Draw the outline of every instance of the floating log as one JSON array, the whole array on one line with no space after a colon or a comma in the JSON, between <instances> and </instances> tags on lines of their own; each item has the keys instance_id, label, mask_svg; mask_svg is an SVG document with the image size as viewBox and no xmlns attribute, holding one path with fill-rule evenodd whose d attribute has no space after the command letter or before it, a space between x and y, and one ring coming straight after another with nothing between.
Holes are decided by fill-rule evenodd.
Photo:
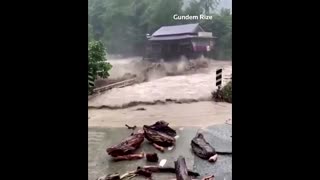
<instances>
[{"instance_id":1,"label":"floating log","mask_svg":"<svg viewBox=\"0 0 320 180\"><path fill-rule=\"evenodd\" d=\"M134 133L129 137L120 142L118 145L115 145L109 148L107 148L107 153L110 155L114 157L121 156L133 153L135 150L139 148L141 144L144 140L144 132L141 130L137 131L139 132Z\"/></svg>"},{"instance_id":2,"label":"floating log","mask_svg":"<svg viewBox=\"0 0 320 180\"><path fill-rule=\"evenodd\" d=\"M188 175L188 170L186 165L185 158L181 156L179 156L177 160L177 161L174 162L175 166L176 174L176 179L179 180L191 180L191 179Z\"/></svg>"}]
</instances>

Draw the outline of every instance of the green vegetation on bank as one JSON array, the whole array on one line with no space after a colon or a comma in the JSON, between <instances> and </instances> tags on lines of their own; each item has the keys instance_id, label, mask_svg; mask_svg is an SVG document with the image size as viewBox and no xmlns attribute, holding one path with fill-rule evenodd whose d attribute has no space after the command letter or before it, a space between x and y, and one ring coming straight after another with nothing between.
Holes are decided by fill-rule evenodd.
<instances>
[{"instance_id":1,"label":"green vegetation on bank","mask_svg":"<svg viewBox=\"0 0 320 180\"><path fill-rule=\"evenodd\" d=\"M221 89L219 89L213 92L212 95L214 101L219 102L225 102L232 103L232 81L231 81Z\"/></svg>"},{"instance_id":2,"label":"green vegetation on bank","mask_svg":"<svg viewBox=\"0 0 320 180\"><path fill-rule=\"evenodd\" d=\"M111 64L107 62L106 55L106 51L104 46L102 42L93 40L88 43L88 75L89 73L93 75L94 80L96 80L97 77L100 77L105 78L109 76L109 71L112 67L112 65ZM91 87L89 87L89 82L88 84L88 91L91 92Z\"/></svg>"}]
</instances>

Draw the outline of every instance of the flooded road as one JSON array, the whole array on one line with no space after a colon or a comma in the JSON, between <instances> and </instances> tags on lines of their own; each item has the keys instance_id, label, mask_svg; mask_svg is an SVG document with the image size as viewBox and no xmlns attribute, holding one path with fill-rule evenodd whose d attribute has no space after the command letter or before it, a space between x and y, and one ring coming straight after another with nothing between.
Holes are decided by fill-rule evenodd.
<instances>
[{"instance_id":1,"label":"flooded road","mask_svg":"<svg viewBox=\"0 0 320 180\"><path fill-rule=\"evenodd\" d=\"M199 180L202 177L214 174L216 176L215 180L232 180L232 155L220 155L216 163L210 163L196 156L192 153L190 144L191 140L199 130L195 127L183 127L175 128L179 137L176 141L175 145L172 149L166 148L164 153L157 151L146 139L137 150L137 153L142 152L149 153L154 152L158 154L159 162L147 162L145 158L137 160L115 162L106 152L106 148L119 143L122 140L130 135L133 132L124 127L100 128L88 128L88 180L97 180L97 178L107 174L116 173L124 174L129 171L133 171L139 166L151 165L155 166L160 164L161 160L165 160L165 166L174 167L174 162L180 155L184 157L188 168L199 173L200 175ZM231 126L224 124L222 125L216 125L207 127L201 131L206 137L208 142L215 145L216 150L223 151L232 152ZM175 179L176 177L175 173L152 173L152 179L161 180L166 180ZM135 177L134 180L145 180L145 177Z\"/></svg>"},{"instance_id":2,"label":"flooded road","mask_svg":"<svg viewBox=\"0 0 320 180\"><path fill-rule=\"evenodd\" d=\"M207 68L200 69L196 72L171 76L166 76L162 73L154 72L149 81L121 88L115 88L100 94L90 99L88 103L89 104L88 113L89 117L88 122L88 164L89 180L94 180L101 176L112 173L124 173L135 169L139 166L150 165L157 165L160 163L150 163L143 159L131 161L114 162L111 157L106 154L106 148L116 144L130 135L133 131L127 129L124 125L135 126L139 129L144 125L149 125L161 120L168 122L171 127L176 130L179 136L173 149L166 149L164 153L160 153L146 140L136 152L147 152L145 153L157 152L161 160L167 160L165 166L175 167L173 162L180 155L185 157L188 168L200 173L200 177L206 176L214 174L216 180L232 180L232 155L219 155L217 162L213 164L203 160L194 155L191 150L190 142L197 132L202 131L210 143L214 145L216 149L223 150L232 151L231 125L230 124L232 116L232 104L228 103L214 102L211 99L211 92L216 89L215 82L215 72L217 68L224 68L223 78L231 75L232 68L231 61L209 61ZM141 72L141 58L137 57L118 60L108 58L113 67L110 73L110 78L121 78L125 73L138 74ZM174 173L153 173L154 179L163 180L173 179L176 177ZM186 64L182 61L176 65L177 69L183 71ZM166 71L172 70L172 64L166 64ZM145 179L138 176L136 179ZM222 83L227 83L228 80Z\"/></svg>"}]
</instances>

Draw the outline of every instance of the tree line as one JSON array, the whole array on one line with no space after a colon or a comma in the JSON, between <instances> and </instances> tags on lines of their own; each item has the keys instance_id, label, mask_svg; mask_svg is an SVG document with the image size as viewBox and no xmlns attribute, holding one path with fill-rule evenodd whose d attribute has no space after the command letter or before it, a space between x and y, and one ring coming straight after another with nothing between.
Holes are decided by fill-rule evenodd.
<instances>
[{"instance_id":1,"label":"tree line","mask_svg":"<svg viewBox=\"0 0 320 180\"><path fill-rule=\"evenodd\" d=\"M162 26L192 23L199 23L206 31L213 32L213 35L217 37L216 42L216 50L213 55L214 58L219 59L231 59L232 49L232 12L228 9L222 9L218 12L215 11L220 0L134 0L89 0L89 22L88 26L89 36L89 41L96 40L103 42L107 49L109 54L136 55L143 55L145 50L146 34L151 34ZM213 20L173 20L173 14L184 15L197 15L204 14L213 16Z\"/></svg>"}]
</instances>

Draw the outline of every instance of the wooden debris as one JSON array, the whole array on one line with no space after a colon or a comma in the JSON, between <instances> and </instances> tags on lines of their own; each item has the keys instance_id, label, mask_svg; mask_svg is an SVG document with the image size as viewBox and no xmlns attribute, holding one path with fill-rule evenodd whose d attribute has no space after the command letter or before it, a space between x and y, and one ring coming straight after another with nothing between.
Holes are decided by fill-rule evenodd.
<instances>
[{"instance_id":1,"label":"wooden debris","mask_svg":"<svg viewBox=\"0 0 320 180\"><path fill-rule=\"evenodd\" d=\"M120 174L116 173L117 174L112 174L107 176L105 180L120 180Z\"/></svg>"},{"instance_id":2,"label":"wooden debris","mask_svg":"<svg viewBox=\"0 0 320 180\"><path fill-rule=\"evenodd\" d=\"M96 179L98 180L120 180L120 174L116 173L114 174L105 175L103 176Z\"/></svg>"},{"instance_id":3,"label":"wooden debris","mask_svg":"<svg viewBox=\"0 0 320 180\"><path fill-rule=\"evenodd\" d=\"M151 144L158 150L162 152L166 151L165 150L165 148L154 143Z\"/></svg>"},{"instance_id":4,"label":"wooden debris","mask_svg":"<svg viewBox=\"0 0 320 180\"><path fill-rule=\"evenodd\" d=\"M159 159L157 154L155 153L151 153L153 154L146 154L146 157L147 161L152 162L158 162Z\"/></svg>"},{"instance_id":5,"label":"wooden debris","mask_svg":"<svg viewBox=\"0 0 320 180\"><path fill-rule=\"evenodd\" d=\"M124 125L129 129L135 130L137 128L136 125L132 126L130 126L126 124Z\"/></svg>"},{"instance_id":6,"label":"wooden debris","mask_svg":"<svg viewBox=\"0 0 320 180\"><path fill-rule=\"evenodd\" d=\"M109 148L107 148L107 153L110 155L114 157L121 156L133 153L135 150L139 148L141 144L144 140L144 132L141 130L137 131L139 132L134 133L129 137L120 142L118 145L115 145Z\"/></svg>"},{"instance_id":7,"label":"wooden debris","mask_svg":"<svg viewBox=\"0 0 320 180\"><path fill-rule=\"evenodd\" d=\"M165 133L166 134L172 137L175 137L177 134L175 130L169 127L169 123L166 122L166 121L160 120L162 121L158 121L154 124L150 126L148 126L150 129L155 130L159 132Z\"/></svg>"},{"instance_id":8,"label":"wooden debris","mask_svg":"<svg viewBox=\"0 0 320 180\"><path fill-rule=\"evenodd\" d=\"M143 176L149 179L151 179L152 173L163 173L161 172L168 173L175 173L176 171L177 170L173 167L169 167L151 166L144 166L142 167L136 167L138 168L134 171L127 172L123 174L120 177L119 174L113 174L114 178L118 178L118 177L115 176L119 176L119 178L120 179L107 179L105 178L111 175L101 177L96 180L119 180L130 179L136 176ZM189 170L187 172L189 176L193 176L195 177L199 176L199 173ZM211 180L210 178L209 180Z\"/></svg>"},{"instance_id":9,"label":"wooden debris","mask_svg":"<svg viewBox=\"0 0 320 180\"><path fill-rule=\"evenodd\" d=\"M152 166L144 166L140 168L147 169L148 171L155 172L171 173L175 173L176 171L177 170L173 167L168 167ZM196 172L189 170L187 170L187 172L189 176L192 176L196 177L201 175L200 174Z\"/></svg>"},{"instance_id":10,"label":"wooden debris","mask_svg":"<svg viewBox=\"0 0 320 180\"><path fill-rule=\"evenodd\" d=\"M212 175L210 176L205 177L201 180L214 180L214 177L216 176Z\"/></svg>"},{"instance_id":11,"label":"wooden debris","mask_svg":"<svg viewBox=\"0 0 320 180\"><path fill-rule=\"evenodd\" d=\"M199 157L203 159L209 160L209 158L210 158L216 154L216 152L214 148L205 140L203 134L199 133L192 139L191 144L191 146L194 153Z\"/></svg>"},{"instance_id":12,"label":"wooden debris","mask_svg":"<svg viewBox=\"0 0 320 180\"><path fill-rule=\"evenodd\" d=\"M163 133L150 129L147 127L143 127L144 131L145 131L145 135L146 139L147 139L151 142L161 146L167 147L172 146L175 142L175 138L172 137L167 135L168 134Z\"/></svg>"},{"instance_id":13,"label":"wooden debris","mask_svg":"<svg viewBox=\"0 0 320 180\"><path fill-rule=\"evenodd\" d=\"M151 142L156 144L160 146L167 147L171 146L175 143L175 139L174 136L176 136L176 131L172 129L169 127L167 122L163 121L159 121L154 124L150 126L144 125L143 128L145 132L145 137Z\"/></svg>"},{"instance_id":14,"label":"wooden debris","mask_svg":"<svg viewBox=\"0 0 320 180\"><path fill-rule=\"evenodd\" d=\"M146 169L138 167L135 173L135 174L143 176L148 178L152 176L152 172Z\"/></svg>"},{"instance_id":15,"label":"wooden debris","mask_svg":"<svg viewBox=\"0 0 320 180\"><path fill-rule=\"evenodd\" d=\"M198 133L192 140L191 143L192 149L195 154L199 157L203 159L209 160L209 162L216 162L218 157L218 154L225 155L230 155L233 153L231 152L224 152L216 151L205 139L202 133Z\"/></svg>"},{"instance_id":16,"label":"wooden debris","mask_svg":"<svg viewBox=\"0 0 320 180\"><path fill-rule=\"evenodd\" d=\"M140 159L144 158L144 153L142 152L143 153L135 154L131 154L119 156L114 157L113 160L116 161L129 160L133 160Z\"/></svg>"},{"instance_id":17,"label":"wooden debris","mask_svg":"<svg viewBox=\"0 0 320 180\"><path fill-rule=\"evenodd\" d=\"M186 165L185 158L181 156L179 156L177 160L177 161L174 162L175 166L176 174L176 179L179 180L191 180L191 179L188 175L188 170Z\"/></svg>"}]
</instances>

